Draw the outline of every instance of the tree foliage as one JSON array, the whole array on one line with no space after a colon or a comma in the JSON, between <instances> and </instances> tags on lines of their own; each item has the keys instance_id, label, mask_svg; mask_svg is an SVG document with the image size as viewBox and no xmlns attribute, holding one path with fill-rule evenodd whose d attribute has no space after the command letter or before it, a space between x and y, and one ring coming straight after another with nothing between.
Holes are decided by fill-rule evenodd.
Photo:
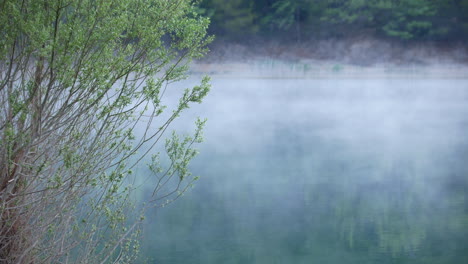
<instances>
[{"instance_id":1,"label":"tree foliage","mask_svg":"<svg viewBox=\"0 0 468 264\"><path fill-rule=\"evenodd\" d=\"M253 10L253 6L251 1L239 0L232 0L228 1L220 0L202 0L201 6L211 17L214 22L211 28L217 34L222 34L234 38L258 32L258 27L255 22L256 18L256 14Z\"/></svg>"},{"instance_id":2,"label":"tree foliage","mask_svg":"<svg viewBox=\"0 0 468 264\"><path fill-rule=\"evenodd\" d=\"M437 13L437 7L434 1L411 0L389 1L391 0L367 1L356 0L350 1L344 1L336 0L330 2L321 19L333 23L339 23L356 24L365 27L369 27L381 32L389 36L403 39L424 38L441 34L447 33L447 31L432 22Z\"/></svg>"},{"instance_id":3,"label":"tree foliage","mask_svg":"<svg viewBox=\"0 0 468 264\"><path fill-rule=\"evenodd\" d=\"M193 0L130 0L108 1L82 0L5 0L0 2L0 163L0 263L81 263L132 262L132 254L137 253L138 222L143 218L136 217L130 225L131 203L129 193L134 189L128 180L132 173L132 169L161 139L171 122L193 103L200 103L209 90L209 80L205 77L199 85L183 91L177 104L171 109L167 108L164 95L172 83L185 78L189 62L204 55L207 50L205 46L211 39L206 34L209 20L196 14ZM175 134L166 141L169 164L167 168L161 168L155 155L149 167L158 182L147 206L161 206L178 197L195 180L187 169L188 162L196 153L192 146L202 140L201 129L205 121L199 121L194 136L181 138ZM134 133L136 125L145 128L142 133Z\"/></svg>"},{"instance_id":4,"label":"tree foliage","mask_svg":"<svg viewBox=\"0 0 468 264\"><path fill-rule=\"evenodd\" d=\"M288 36L288 32L296 35L299 28L305 36L347 36L355 34L371 34L404 40L422 40L465 39L468 35L468 0L372 0L368 1L360 0L264 0L252 2L245 0L227 1L205 0L201 5L206 9L212 11L213 24L222 29L215 31L225 36L239 34L242 30L244 34L259 33L279 38L279 34ZM239 20L246 22L242 24L229 22Z\"/></svg>"}]
</instances>

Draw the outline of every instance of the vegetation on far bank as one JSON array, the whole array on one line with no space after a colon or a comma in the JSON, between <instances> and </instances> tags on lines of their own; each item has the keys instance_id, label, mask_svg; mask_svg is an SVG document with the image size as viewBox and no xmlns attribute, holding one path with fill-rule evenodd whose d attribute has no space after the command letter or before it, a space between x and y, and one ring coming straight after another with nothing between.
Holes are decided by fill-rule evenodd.
<instances>
[{"instance_id":1,"label":"vegetation on far bank","mask_svg":"<svg viewBox=\"0 0 468 264\"><path fill-rule=\"evenodd\" d=\"M199 12L210 17L212 21L211 32L222 38L233 40L245 40L249 36L260 36L273 39L292 40L299 42L309 39L346 38L353 37L357 35L391 39L407 42L416 41L459 41L468 39L468 0L374 0L368 1L358 0L266 0L250 1L246 0L201 0Z\"/></svg>"}]
</instances>

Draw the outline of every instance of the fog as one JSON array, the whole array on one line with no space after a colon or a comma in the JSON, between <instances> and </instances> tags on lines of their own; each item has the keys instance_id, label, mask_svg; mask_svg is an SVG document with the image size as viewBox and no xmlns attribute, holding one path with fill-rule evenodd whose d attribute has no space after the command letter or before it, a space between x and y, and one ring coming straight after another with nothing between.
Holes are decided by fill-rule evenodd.
<instances>
[{"instance_id":1,"label":"fog","mask_svg":"<svg viewBox=\"0 0 468 264\"><path fill-rule=\"evenodd\" d=\"M202 178L182 198L168 207L151 211L143 230L142 247L143 259L153 263L465 263L468 259L468 176L468 141L466 135L468 124L468 79L428 78L424 75L363 77L350 76L315 78L277 78L255 77L251 72L245 75L213 74L213 89L202 104L194 106L175 123L173 128L189 132L196 116L209 119L204 132L206 141L200 148L201 153L191 164L191 170ZM195 75L176 85L181 88L196 84L201 76Z\"/></svg>"}]
</instances>

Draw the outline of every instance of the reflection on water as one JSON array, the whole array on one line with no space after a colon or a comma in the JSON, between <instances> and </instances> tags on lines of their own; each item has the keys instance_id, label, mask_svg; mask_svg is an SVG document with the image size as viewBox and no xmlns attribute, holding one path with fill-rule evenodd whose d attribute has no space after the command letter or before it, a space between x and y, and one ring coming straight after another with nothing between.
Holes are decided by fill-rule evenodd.
<instances>
[{"instance_id":1,"label":"reflection on water","mask_svg":"<svg viewBox=\"0 0 468 264\"><path fill-rule=\"evenodd\" d=\"M205 103L194 109L193 114L209 118L205 134L207 140L191 168L202 177L194 189L168 208L152 212L155 220L145 226L142 251L150 263L430 263L468 263L468 136L468 80L423 80L415 79L345 80L225 79L213 80L213 91Z\"/></svg>"}]
</instances>

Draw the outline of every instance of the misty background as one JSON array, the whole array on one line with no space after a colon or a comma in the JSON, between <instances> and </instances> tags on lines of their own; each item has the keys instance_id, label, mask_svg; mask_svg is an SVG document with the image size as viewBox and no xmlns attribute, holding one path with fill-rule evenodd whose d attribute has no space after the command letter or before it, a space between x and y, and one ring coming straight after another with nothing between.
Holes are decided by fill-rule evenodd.
<instances>
[{"instance_id":1,"label":"misty background","mask_svg":"<svg viewBox=\"0 0 468 264\"><path fill-rule=\"evenodd\" d=\"M211 32L217 36L209 56L193 65L189 78L172 86L167 95L198 83L203 74L211 74L213 89L203 103L192 108L173 124L172 128L189 133L193 130L192 120L199 116L208 119L199 155L191 163L191 171L202 178L183 197L167 207L150 211L142 233L141 262L156 263L440 263L464 263L468 261L468 137L468 87L466 42L468 29L468 1L344 1L290 0L234 1L203 0L199 12L212 18ZM137 174L148 175L143 165L136 170ZM151 193L152 189L142 187L141 192Z\"/></svg>"}]
</instances>

